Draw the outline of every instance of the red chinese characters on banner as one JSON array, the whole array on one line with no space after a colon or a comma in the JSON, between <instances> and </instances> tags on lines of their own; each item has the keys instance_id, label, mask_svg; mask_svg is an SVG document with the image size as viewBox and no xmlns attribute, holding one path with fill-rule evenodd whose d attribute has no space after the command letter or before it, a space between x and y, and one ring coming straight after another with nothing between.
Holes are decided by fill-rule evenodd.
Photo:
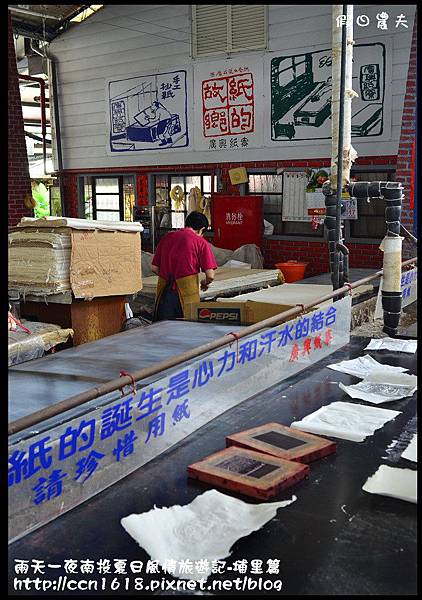
<instances>
[{"instance_id":1,"label":"red chinese characters on banner","mask_svg":"<svg viewBox=\"0 0 422 600\"><path fill-rule=\"evenodd\" d=\"M254 132L254 84L252 72L243 74L217 78L203 81L202 86L203 130L205 137L213 137Z\"/></svg>"},{"instance_id":2,"label":"red chinese characters on banner","mask_svg":"<svg viewBox=\"0 0 422 600\"><path fill-rule=\"evenodd\" d=\"M303 344L302 349L296 341L292 347L290 356L289 361L293 362L299 359L300 355L305 356L310 356L315 349L322 349L324 344L329 345L334 341L333 332L329 327L325 331L324 339L322 339L322 334L317 334L314 338L308 337L305 338ZM312 340L313 342L313 348L312 345Z\"/></svg>"}]
</instances>

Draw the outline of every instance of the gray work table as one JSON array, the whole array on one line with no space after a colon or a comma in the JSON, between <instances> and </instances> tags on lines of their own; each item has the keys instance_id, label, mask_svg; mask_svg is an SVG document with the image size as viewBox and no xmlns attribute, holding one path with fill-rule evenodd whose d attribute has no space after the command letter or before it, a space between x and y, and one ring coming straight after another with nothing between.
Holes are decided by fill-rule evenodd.
<instances>
[{"instance_id":1,"label":"gray work table","mask_svg":"<svg viewBox=\"0 0 422 600\"><path fill-rule=\"evenodd\" d=\"M97 385L118 377L121 369L130 373L155 364L221 337L234 328L230 326L180 321L164 321L145 327L137 328L59 352L9 369L9 422L13 421L42 409Z\"/></svg>"}]
</instances>

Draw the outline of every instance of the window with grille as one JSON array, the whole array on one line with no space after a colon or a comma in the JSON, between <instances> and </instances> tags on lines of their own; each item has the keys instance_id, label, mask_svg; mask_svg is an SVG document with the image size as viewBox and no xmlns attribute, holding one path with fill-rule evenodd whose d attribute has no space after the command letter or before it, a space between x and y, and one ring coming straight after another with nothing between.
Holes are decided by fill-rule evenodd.
<instances>
[{"instance_id":1,"label":"window with grille","mask_svg":"<svg viewBox=\"0 0 422 600\"><path fill-rule=\"evenodd\" d=\"M56 182L49 188L50 210L50 216L62 216L61 196L60 191L60 187L58 182Z\"/></svg>"},{"instance_id":2,"label":"window with grille","mask_svg":"<svg viewBox=\"0 0 422 600\"><path fill-rule=\"evenodd\" d=\"M369 202L365 199L357 199L358 215L358 220L350 220L349 225L350 229L349 233L349 237L354 238L371 238L380 240L384 237L386 232L385 211L385 202L383 199L373 198ZM364 172L355 171L351 169L351 179L358 181L395 181L395 175L394 171Z\"/></svg>"},{"instance_id":3,"label":"window with grille","mask_svg":"<svg viewBox=\"0 0 422 600\"><path fill-rule=\"evenodd\" d=\"M222 54L253 50L267 49L268 28L267 19L267 5L214 5L192 5L192 54L194 58Z\"/></svg>"},{"instance_id":4,"label":"window with grille","mask_svg":"<svg viewBox=\"0 0 422 600\"><path fill-rule=\"evenodd\" d=\"M264 208L264 218L274 225L273 235L295 236L324 238L324 228L321 224L314 232L310 222L302 222L294 217L290 220L286 220L286 214L293 215L292 208L284 205L288 202L286 184L283 174L259 173L249 174L248 193L263 196ZM353 240L366 240L364 239L381 240L384 236L386 231L385 214L385 200L375 198L368 202L364 199L358 199L358 219L354 220L343 219L344 229L344 234L346 242ZM394 169L385 168L379 171L352 169L350 175L352 180L361 181L395 181L395 174Z\"/></svg>"},{"instance_id":5,"label":"window with grille","mask_svg":"<svg viewBox=\"0 0 422 600\"><path fill-rule=\"evenodd\" d=\"M262 195L263 199L264 219L271 223L274 227L273 235L282 235L323 237L323 228L319 226L317 231L313 230L310 222L291 221L283 220L283 184L283 174L256 173L249 175L248 190L248 194Z\"/></svg>"},{"instance_id":6,"label":"window with grille","mask_svg":"<svg viewBox=\"0 0 422 600\"><path fill-rule=\"evenodd\" d=\"M93 176L81 177L80 186L81 200L81 206L80 211L83 218L104 221L133 221L133 210L135 203L135 184L133 176L106 176Z\"/></svg>"},{"instance_id":7,"label":"window with grille","mask_svg":"<svg viewBox=\"0 0 422 600\"><path fill-rule=\"evenodd\" d=\"M189 194L192 189L198 187L205 201L209 201L216 185L215 176L202 174L194 175L178 174L166 175L155 175L155 200L156 214L158 221L157 226L161 229L176 229L183 228L186 217L189 211ZM182 197L179 201L170 197L170 193L178 185L182 191Z\"/></svg>"}]
</instances>

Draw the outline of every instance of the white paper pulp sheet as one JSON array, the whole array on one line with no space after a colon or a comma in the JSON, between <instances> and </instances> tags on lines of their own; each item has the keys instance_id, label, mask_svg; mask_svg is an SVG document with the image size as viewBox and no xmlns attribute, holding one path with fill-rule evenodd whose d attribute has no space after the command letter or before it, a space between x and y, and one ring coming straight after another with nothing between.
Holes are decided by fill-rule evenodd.
<instances>
[{"instance_id":1,"label":"white paper pulp sheet","mask_svg":"<svg viewBox=\"0 0 422 600\"><path fill-rule=\"evenodd\" d=\"M362 378L364 378L370 373L375 370L383 370L386 372L392 372L401 373L409 370L405 368L382 364L375 360L369 355L364 355L363 357L359 357L355 359L343 361L328 366L328 368L342 372Z\"/></svg>"},{"instance_id":2,"label":"white paper pulp sheet","mask_svg":"<svg viewBox=\"0 0 422 600\"><path fill-rule=\"evenodd\" d=\"M364 380L355 385L347 386L340 382L338 386L351 397L376 404L394 401L413 395L417 388L417 377L413 375L398 373L387 373L382 370L376 370L366 376Z\"/></svg>"},{"instance_id":3,"label":"white paper pulp sheet","mask_svg":"<svg viewBox=\"0 0 422 600\"><path fill-rule=\"evenodd\" d=\"M334 402L306 416L300 421L293 422L290 427L311 433L331 436L353 441L360 442L380 428L387 422L395 418L400 412L344 402Z\"/></svg>"},{"instance_id":4,"label":"white paper pulp sheet","mask_svg":"<svg viewBox=\"0 0 422 600\"><path fill-rule=\"evenodd\" d=\"M417 462L417 434L415 434L412 439L408 446L401 455L402 458L409 460L413 462Z\"/></svg>"},{"instance_id":5,"label":"white paper pulp sheet","mask_svg":"<svg viewBox=\"0 0 422 600\"><path fill-rule=\"evenodd\" d=\"M374 475L367 480L362 489L367 492L391 497L415 503L417 503L417 471L408 469L397 468L381 465Z\"/></svg>"},{"instance_id":6,"label":"white paper pulp sheet","mask_svg":"<svg viewBox=\"0 0 422 600\"><path fill-rule=\"evenodd\" d=\"M261 504L250 504L214 490L209 490L195 498L190 504L183 506L177 505L170 507L154 508L145 513L129 515L121 520L122 526L150 556L152 560L158 560L159 565L165 569L165 561L192 561L194 567L191 573L184 573L177 562L176 572L172 570L171 574L182 579L197 580L208 577L211 573L211 561L224 559L230 555L230 549L237 540L259 529L276 515L278 509L287 506L297 499L294 495L291 500ZM195 561L209 560L209 568L198 572L195 568Z\"/></svg>"},{"instance_id":7,"label":"white paper pulp sheet","mask_svg":"<svg viewBox=\"0 0 422 600\"><path fill-rule=\"evenodd\" d=\"M401 352L411 353L415 353L417 349L417 340L404 340L395 338L385 337L387 338L372 339L368 345L364 350L387 350Z\"/></svg>"}]
</instances>

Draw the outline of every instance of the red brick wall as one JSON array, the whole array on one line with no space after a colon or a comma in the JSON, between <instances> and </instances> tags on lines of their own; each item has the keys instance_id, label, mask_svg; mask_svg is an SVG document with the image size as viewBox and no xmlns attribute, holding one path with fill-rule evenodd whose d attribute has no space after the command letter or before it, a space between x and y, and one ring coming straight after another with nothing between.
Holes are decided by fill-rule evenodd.
<instances>
[{"instance_id":1,"label":"red brick wall","mask_svg":"<svg viewBox=\"0 0 422 600\"><path fill-rule=\"evenodd\" d=\"M15 226L23 216L33 216L33 211L25 207L24 200L27 195L32 196L27 154L19 89L19 85L10 13L8 13L8 128L8 227Z\"/></svg>"},{"instance_id":2,"label":"red brick wall","mask_svg":"<svg viewBox=\"0 0 422 600\"><path fill-rule=\"evenodd\" d=\"M401 181L403 185L405 198L403 199L402 214L402 223L412 233L414 216L412 207L410 209L410 199L412 159L412 146L415 139L416 131L416 72L417 34L417 21L415 17L407 79L406 91L404 103L401 132L398 155L396 177L397 181ZM411 244L405 241L403 245L403 258L409 258L415 256L416 252L416 248Z\"/></svg>"},{"instance_id":3,"label":"red brick wall","mask_svg":"<svg viewBox=\"0 0 422 600\"><path fill-rule=\"evenodd\" d=\"M66 173L63 177L63 189L65 200L65 216L74 218L78 218L78 191L77 178L76 174L70 173Z\"/></svg>"},{"instance_id":4,"label":"red brick wall","mask_svg":"<svg viewBox=\"0 0 422 600\"><path fill-rule=\"evenodd\" d=\"M274 266L277 262L283 262L291 260L295 260L308 263L305 272L305 276L308 277L322 273L329 272L329 258L328 245L325 241L321 242L294 241L288 240L274 240L264 239L262 251L264 256L264 266L270 268ZM370 244L355 244L349 243L347 246L349 250L349 266L352 268L381 268L383 257L378 245Z\"/></svg>"},{"instance_id":5,"label":"red brick wall","mask_svg":"<svg viewBox=\"0 0 422 600\"><path fill-rule=\"evenodd\" d=\"M229 169L241 166L248 168L263 168L270 169L296 167L330 167L330 158L314 159L287 161L260 161L245 163L180 165L118 168L90 169L83 171L84 174L105 172L109 174L134 172L138 173L138 195L140 191L139 181L145 173L155 172L193 172L198 171L215 172L215 168L220 168L224 193L239 194L239 187L231 185L228 173ZM272 267L275 263L290 260L298 260L310 263L305 271L306 277L329 271L329 260L328 245L325 239L320 241L278 240L264 239L261 249L264 257L264 267ZM348 244L349 252L349 265L353 268L382 268L382 255L377 244L354 243ZM77 216L77 197L76 174L67 170L65 174L65 198L68 216ZM355 166L396 165L397 156L378 156L376 157L361 157L357 159Z\"/></svg>"}]
</instances>

